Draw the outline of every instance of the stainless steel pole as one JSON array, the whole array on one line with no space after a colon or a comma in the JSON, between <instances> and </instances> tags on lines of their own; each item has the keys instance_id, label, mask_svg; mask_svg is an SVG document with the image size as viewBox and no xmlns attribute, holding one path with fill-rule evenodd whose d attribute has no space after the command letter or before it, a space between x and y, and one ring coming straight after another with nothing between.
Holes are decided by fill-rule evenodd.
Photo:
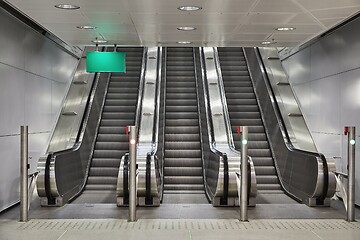
<instances>
[{"instance_id":1,"label":"stainless steel pole","mask_svg":"<svg viewBox=\"0 0 360 240\"><path fill-rule=\"evenodd\" d=\"M28 221L28 126L21 126L20 131L20 139L21 143L20 150L20 201L20 222L24 222Z\"/></svg>"},{"instance_id":2,"label":"stainless steel pole","mask_svg":"<svg viewBox=\"0 0 360 240\"><path fill-rule=\"evenodd\" d=\"M136 127L134 126L130 126L129 143L129 152L130 162L129 183L129 221L131 222L135 222L136 220Z\"/></svg>"},{"instance_id":3,"label":"stainless steel pole","mask_svg":"<svg viewBox=\"0 0 360 240\"><path fill-rule=\"evenodd\" d=\"M247 168L248 164L248 144L247 146L248 140L248 127L244 126L242 130L241 139L241 186L240 207L240 220L243 221L248 221L248 172Z\"/></svg>"},{"instance_id":4,"label":"stainless steel pole","mask_svg":"<svg viewBox=\"0 0 360 240\"><path fill-rule=\"evenodd\" d=\"M348 188L347 209L347 219L350 223L350 221L355 221L355 144L356 142L355 127L349 127L348 142Z\"/></svg>"}]
</instances>

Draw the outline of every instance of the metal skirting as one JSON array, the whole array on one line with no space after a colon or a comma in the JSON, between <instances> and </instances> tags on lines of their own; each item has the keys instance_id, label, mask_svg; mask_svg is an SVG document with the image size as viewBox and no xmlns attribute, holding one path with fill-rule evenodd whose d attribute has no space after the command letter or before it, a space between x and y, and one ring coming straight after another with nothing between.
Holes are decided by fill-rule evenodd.
<instances>
[{"instance_id":1,"label":"metal skirting","mask_svg":"<svg viewBox=\"0 0 360 240\"><path fill-rule=\"evenodd\" d=\"M360 222L347 222L344 220L335 220L331 219L319 220L295 220L291 219L271 220L251 220L248 222L241 222L236 219L187 220L183 219L178 220L166 219L161 220L141 219L136 222L132 223L125 220L110 219L100 220L79 219L75 220L42 220L31 220L28 222L20 225L12 220L17 227L16 231L28 231L65 230L88 231L100 231L104 230L108 231L129 230L216 230L274 230L305 230L309 231L318 230L327 230L331 231L344 230L360 230ZM9 227L10 224L5 224Z\"/></svg>"}]
</instances>

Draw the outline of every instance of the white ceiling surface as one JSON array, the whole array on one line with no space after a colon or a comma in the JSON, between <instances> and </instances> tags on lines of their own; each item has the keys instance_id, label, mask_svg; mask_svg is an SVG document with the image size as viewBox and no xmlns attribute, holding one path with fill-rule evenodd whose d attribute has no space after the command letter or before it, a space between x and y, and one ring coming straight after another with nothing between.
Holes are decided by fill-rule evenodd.
<instances>
[{"instance_id":1,"label":"white ceiling surface","mask_svg":"<svg viewBox=\"0 0 360 240\"><path fill-rule=\"evenodd\" d=\"M13 5L40 24L63 40L74 45L89 45L96 37L108 40L110 44L154 46L158 45L169 46L178 45L176 41L191 41L193 46L260 46L263 40L273 40L277 43L272 46L284 46L289 47L298 45L316 36L360 11L360 0L7 0ZM201 6L203 10L190 12L177 11L177 7L184 5L194 5ZM54 8L54 4L76 4L81 8L77 10L63 10ZM196 31L185 32L176 30L180 26L196 26ZM89 25L96 26L96 30L80 30L75 27L80 25ZM287 32L281 32L274 30L278 27L287 27L295 27L295 31Z\"/></svg>"}]
</instances>

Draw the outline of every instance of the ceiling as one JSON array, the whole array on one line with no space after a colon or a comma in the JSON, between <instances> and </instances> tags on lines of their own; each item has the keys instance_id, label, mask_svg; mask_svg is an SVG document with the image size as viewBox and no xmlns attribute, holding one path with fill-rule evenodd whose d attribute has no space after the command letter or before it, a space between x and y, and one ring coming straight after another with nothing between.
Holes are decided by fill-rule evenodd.
<instances>
[{"instance_id":1,"label":"ceiling","mask_svg":"<svg viewBox=\"0 0 360 240\"><path fill-rule=\"evenodd\" d=\"M178 45L177 41L191 41L191 46L261 46L261 42L267 40L276 42L272 46L290 47L298 45L318 35L357 13L360 9L360 0L101 0L8 0L8 2L63 40L73 45L90 45L92 40L96 38L108 40L110 44L155 46L159 45L168 46ZM54 5L65 3L80 6L79 10L64 10L55 8ZM203 7L200 11L187 12L181 11L176 8L186 5L194 5ZM195 26L196 30L187 32L176 30L180 26ZM95 26L96 30L82 30L75 27L81 25L88 25ZM295 31L281 32L276 30L277 27L295 27Z\"/></svg>"}]
</instances>

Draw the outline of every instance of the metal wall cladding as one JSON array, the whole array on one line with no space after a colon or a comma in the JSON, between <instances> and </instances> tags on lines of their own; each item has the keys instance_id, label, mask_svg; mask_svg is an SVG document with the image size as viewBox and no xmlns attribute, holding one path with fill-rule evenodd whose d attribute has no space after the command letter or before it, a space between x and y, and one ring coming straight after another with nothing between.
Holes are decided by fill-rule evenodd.
<instances>
[{"instance_id":1,"label":"metal wall cladding","mask_svg":"<svg viewBox=\"0 0 360 240\"><path fill-rule=\"evenodd\" d=\"M20 173L19 164L20 125L29 125L29 154L30 172L36 171L37 160L44 152L52 129L61 107L64 96L70 82L78 60L62 50L52 41L23 24L0 8L0 43L1 47L0 54L0 150L0 166L0 211L15 203L19 200L19 177Z\"/></svg>"},{"instance_id":2,"label":"metal wall cladding","mask_svg":"<svg viewBox=\"0 0 360 240\"><path fill-rule=\"evenodd\" d=\"M283 61L284 66L289 76L290 82L293 88L319 151L323 153L328 157L335 157L337 170L343 172L347 173L347 137L343 133L344 126L356 126L358 134L360 130L360 58L359 54L360 50L360 31L354 31L360 23L360 19L356 19L339 29L293 55ZM356 165L356 203L360 205L360 164ZM356 156L360 156L360 148L356 147ZM360 138L357 136L357 142L360 142Z\"/></svg>"}]
</instances>

